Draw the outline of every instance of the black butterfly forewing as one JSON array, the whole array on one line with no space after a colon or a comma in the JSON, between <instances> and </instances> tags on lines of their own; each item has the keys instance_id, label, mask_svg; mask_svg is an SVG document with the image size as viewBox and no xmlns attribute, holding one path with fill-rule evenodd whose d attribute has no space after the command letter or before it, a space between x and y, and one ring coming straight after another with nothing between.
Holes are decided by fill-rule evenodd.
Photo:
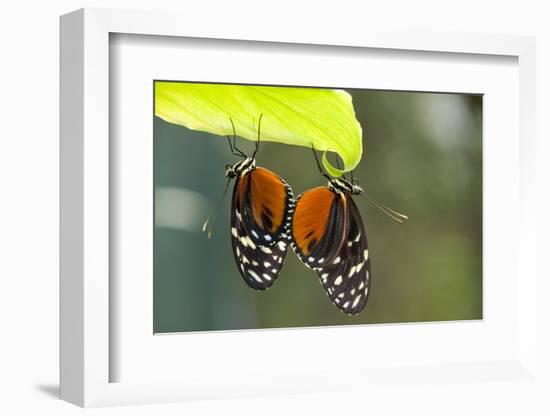
<instances>
[{"instance_id":1,"label":"black butterfly forewing","mask_svg":"<svg viewBox=\"0 0 550 416\"><path fill-rule=\"evenodd\" d=\"M231 210L231 234L234 257L240 272L247 284L252 288L258 290L264 290L270 287L277 278L285 260L289 241L288 232L294 202L291 189L279 176L264 168L257 168L237 177L233 192Z\"/></svg>"}]
</instances>

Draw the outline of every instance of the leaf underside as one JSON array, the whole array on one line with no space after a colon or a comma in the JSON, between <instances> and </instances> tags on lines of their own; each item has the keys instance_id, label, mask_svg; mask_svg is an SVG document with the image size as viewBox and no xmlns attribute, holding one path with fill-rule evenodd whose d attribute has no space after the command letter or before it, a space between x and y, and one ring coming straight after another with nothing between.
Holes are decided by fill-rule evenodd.
<instances>
[{"instance_id":1,"label":"leaf underside","mask_svg":"<svg viewBox=\"0 0 550 416\"><path fill-rule=\"evenodd\" d=\"M155 115L171 123L181 125L193 130L202 131L222 136L233 135L232 119L237 136L253 141L258 139L258 119L262 116L260 140L307 147L325 152L322 163L329 174L336 177L355 168L362 157L362 127L356 119L351 96L346 91L333 89L207 84L156 81L155 86ZM336 152L344 163L343 170L333 167L326 157L327 151Z\"/></svg>"}]
</instances>

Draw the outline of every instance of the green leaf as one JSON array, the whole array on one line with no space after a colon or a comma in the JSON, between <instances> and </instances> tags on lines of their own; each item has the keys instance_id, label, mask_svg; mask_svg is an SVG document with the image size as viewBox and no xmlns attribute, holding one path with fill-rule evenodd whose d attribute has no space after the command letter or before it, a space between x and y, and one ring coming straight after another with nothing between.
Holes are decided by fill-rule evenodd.
<instances>
[{"instance_id":1,"label":"green leaf","mask_svg":"<svg viewBox=\"0 0 550 416\"><path fill-rule=\"evenodd\" d=\"M253 141L257 141L259 117L263 114L261 125L261 140L308 147L314 146L316 150L324 151L323 164L330 175L339 176L343 173L354 169L358 164L362 155L362 128L356 119L351 96L346 91L330 89L209 84L201 84L174 82L155 82L155 114L165 120L194 130L203 131L222 136L233 135L233 130L230 119L234 122L237 136ZM345 164L343 171L331 165L326 157L326 150L338 153Z\"/></svg>"}]
</instances>

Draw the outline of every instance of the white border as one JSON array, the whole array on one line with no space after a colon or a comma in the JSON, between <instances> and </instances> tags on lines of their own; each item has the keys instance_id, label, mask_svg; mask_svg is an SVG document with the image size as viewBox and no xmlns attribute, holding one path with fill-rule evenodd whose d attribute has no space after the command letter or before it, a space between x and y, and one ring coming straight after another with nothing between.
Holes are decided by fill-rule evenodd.
<instances>
[{"instance_id":1,"label":"white border","mask_svg":"<svg viewBox=\"0 0 550 416\"><path fill-rule=\"evenodd\" d=\"M277 374L256 388L235 381L229 375L221 373L218 380L189 380L171 383L109 383L109 193L109 125L108 121L109 79L108 70L109 32L272 41L294 43L342 45L365 47L471 53L498 54L518 57L520 72L520 194L522 203L519 227L521 252L518 266L522 273L522 280L518 290L520 356L493 367L491 363L472 365L470 370L479 372L483 368L505 373L511 379L535 375L536 321L535 286L535 205L533 188L534 170L535 81L534 42L531 38L481 35L417 33L342 32L327 39L323 32L291 30L282 31L263 22L262 26L248 28L246 37L234 32L229 21L205 30L198 21L186 20L186 26L181 25L182 17L172 14L99 10L82 10L63 17L61 31L62 109L61 132L61 200L62 212L61 235L62 254L61 269L61 396L66 400L85 406L182 400L200 397L232 397L272 391L278 394L283 384L287 392L314 391L347 387L338 377L331 377L330 368L324 377L314 374ZM479 374L471 374L465 366L455 367L424 368L420 372L424 380L435 372L445 379L465 378L472 381L480 380ZM390 370L386 368L371 373L364 383L394 379L397 370L400 380L407 379L408 369Z\"/></svg>"}]
</instances>

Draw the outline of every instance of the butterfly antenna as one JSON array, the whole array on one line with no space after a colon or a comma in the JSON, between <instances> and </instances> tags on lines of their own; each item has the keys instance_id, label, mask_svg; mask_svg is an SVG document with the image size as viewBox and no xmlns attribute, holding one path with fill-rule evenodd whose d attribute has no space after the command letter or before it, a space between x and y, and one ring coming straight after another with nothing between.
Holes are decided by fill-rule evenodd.
<instances>
[{"instance_id":1,"label":"butterfly antenna","mask_svg":"<svg viewBox=\"0 0 550 416\"><path fill-rule=\"evenodd\" d=\"M323 170L320 162L316 153L313 143L312 144L312 149L315 160L320 173L322 176L330 180L331 179L329 175Z\"/></svg>"},{"instance_id":2,"label":"butterfly antenna","mask_svg":"<svg viewBox=\"0 0 550 416\"><path fill-rule=\"evenodd\" d=\"M231 138L230 136L226 136L227 138L231 153L234 155L236 154L234 149L232 145Z\"/></svg>"},{"instance_id":3,"label":"butterfly antenna","mask_svg":"<svg viewBox=\"0 0 550 416\"><path fill-rule=\"evenodd\" d=\"M405 219L406 221L408 218L408 216L404 214L398 212L386 206L380 202L370 196L367 196L363 194L360 195L364 197L368 200L367 201L371 203L381 211L388 216L394 220L400 223L403 223Z\"/></svg>"},{"instance_id":4,"label":"butterfly antenna","mask_svg":"<svg viewBox=\"0 0 550 416\"><path fill-rule=\"evenodd\" d=\"M258 132L256 146L255 150L252 156L252 158L254 158L258 151L260 146L261 126L261 122L263 117L263 113L262 113L259 118L258 125Z\"/></svg>"},{"instance_id":5,"label":"butterfly antenna","mask_svg":"<svg viewBox=\"0 0 550 416\"><path fill-rule=\"evenodd\" d=\"M245 158L247 156L237 147L236 142L236 131L234 123L231 117L229 117L232 126L233 134L233 142L231 145L231 137L227 136L230 148L233 155L238 156Z\"/></svg>"},{"instance_id":6,"label":"butterfly antenna","mask_svg":"<svg viewBox=\"0 0 550 416\"><path fill-rule=\"evenodd\" d=\"M207 233L209 240L212 236L213 232L213 226L220 208L225 198L230 184L231 178L228 178L226 185L222 194L216 203L211 209L207 218L202 227L202 231Z\"/></svg>"}]
</instances>

